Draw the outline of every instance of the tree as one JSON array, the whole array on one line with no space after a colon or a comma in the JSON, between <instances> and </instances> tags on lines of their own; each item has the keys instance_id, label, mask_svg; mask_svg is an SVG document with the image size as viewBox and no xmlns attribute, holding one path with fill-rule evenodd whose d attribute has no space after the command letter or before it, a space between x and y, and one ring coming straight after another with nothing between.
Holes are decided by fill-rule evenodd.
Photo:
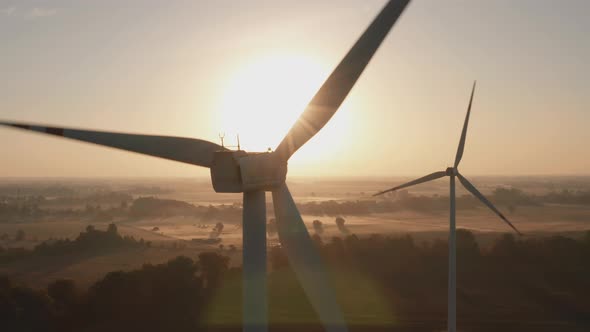
<instances>
[{"instance_id":1,"label":"tree","mask_svg":"<svg viewBox=\"0 0 590 332\"><path fill-rule=\"evenodd\" d=\"M508 233L503 235L500 239L496 240L491 249L491 255L499 257L509 257L513 255L516 251L517 247L517 243L512 233Z\"/></svg>"},{"instance_id":2,"label":"tree","mask_svg":"<svg viewBox=\"0 0 590 332\"><path fill-rule=\"evenodd\" d=\"M274 270L278 270L286 268L289 266L289 262L287 257L286 255L280 246L274 246L270 248L269 257L272 269Z\"/></svg>"},{"instance_id":3,"label":"tree","mask_svg":"<svg viewBox=\"0 0 590 332\"><path fill-rule=\"evenodd\" d=\"M228 269L229 265L229 257L224 256L216 252L204 252L199 255L199 264L201 269L204 282L207 289L214 289L218 288L221 282L222 276Z\"/></svg>"},{"instance_id":4,"label":"tree","mask_svg":"<svg viewBox=\"0 0 590 332\"><path fill-rule=\"evenodd\" d=\"M480 256L480 251L479 246L473 233L468 230L464 229L456 229L457 249L457 253L458 259L465 259L469 260L479 258Z\"/></svg>"},{"instance_id":5,"label":"tree","mask_svg":"<svg viewBox=\"0 0 590 332\"><path fill-rule=\"evenodd\" d=\"M117 224L112 223L108 225L107 232L110 234L118 234L118 229L116 225Z\"/></svg>"},{"instance_id":6,"label":"tree","mask_svg":"<svg viewBox=\"0 0 590 332\"><path fill-rule=\"evenodd\" d=\"M224 228L224 224L221 222L217 222L216 224L211 231L210 235L208 236L211 238L217 238L221 235Z\"/></svg>"},{"instance_id":7,"label":"tree","mask_svg":"<svg viewBox=\"0 0 590 332\"><path fill-rule=\"evenodd\" d=\"M21 241L25 240L26 235L23 229L18 229L15 235L15 241Z\"/></svg>"},{"instance_id":8,"label":"tree","mask_svg":"<svg viewBox=\"0 0 590 332\"><path fill-rule=\"evenodd\" d=\"M345 225L345 219L339 216L335 220L335 222L337 226L341 233L347 235L351 232L349 230Z\"/></svg>"},{"instance_id":9,"label":"tree","mask_svg":"<svg viewBox=\"0 0 590 332\"><path fill-rule=\"evenodd\" d=\"M0 306L3 310L0 310L0 320L3 331L47 331L51 324L53 314L51 299L41 291L35 290L29 288L11 285L10 283L0 282Z\"/></svg>"},{"instance_id":10,"label":"tree","mask_svg":"<svg viewBox=\"0 0 590 332\"><path fill-rule=\"evenodd\" d=\"M197 274L199 267L191 258L180 256L163 264L156 265L146 264L140 269L127 272L111 272L97 282L90 288L87 301L89 313L84 323L94 328L78 329L79 330L146 331L193 331L198 330L199 317L205 301L201 279Z\"/></svg>"},{"instance_id":11,"label":"tree","mask_svg":"<svg viewBox=\"0 0 590 332\"><path fill-rule=\"evenodd\" d=\"M209 205L206 212L202 215L201 220L205 221L215 219L219 214L219 209L212 205Z\"/></svg>"},{"instance_id":12,"label":"tree","mask_svg":"<svg viewBox=\"0 0 590 332\"><path fill-rule=\"evenodd\" d=\"M321 248L323 245L323 241L319 234L313 234L312 236L312 240L318 248Z\"/></svg>"},{"instance_id":13,"label":"tree","mask_svg":"<svg viewBox=\"0 0 590 332\"><path fill-rule=\"evenodd\" d=\"M313 220L313 226L315 233L319 235L323 234L324 230L323 227L323 223L319 220Z\"/></svg>"},{"instance_id":14,"label":"tree","mask_svg":"<svg viewBox=\"0 0 590 332\"><path fill-rule=\"evenodd\" d=\"M48 295L59 305L69 307L75 304L77 300L77 292L75 284L73 280L60 279L53 282L48 285L47 288Z\"/></svg>"}]
</instances>

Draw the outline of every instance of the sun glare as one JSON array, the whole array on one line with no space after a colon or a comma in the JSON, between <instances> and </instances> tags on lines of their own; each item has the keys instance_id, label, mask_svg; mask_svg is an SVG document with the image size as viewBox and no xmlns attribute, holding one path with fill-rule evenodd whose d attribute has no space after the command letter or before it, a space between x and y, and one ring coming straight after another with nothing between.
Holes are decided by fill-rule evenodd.
<instances>
[{"instance_id":1,"label":"sun glare","mask_svg":"<svg viewBox=\"0 0 590 332\"><path fill-rule=\"evenodd\" d=\"M224 93L222 97L219 122L222 126L221 131L226 134L226 143L232 145L235 141L235 135L239 134L242 148L251 151L265 151L269 148L274 149L295 122L324 80L329 73L327 68L311 58L301 55L273 54L259 58L246 64L233 74L228 82Z\"/></svg>"}]
</instances>

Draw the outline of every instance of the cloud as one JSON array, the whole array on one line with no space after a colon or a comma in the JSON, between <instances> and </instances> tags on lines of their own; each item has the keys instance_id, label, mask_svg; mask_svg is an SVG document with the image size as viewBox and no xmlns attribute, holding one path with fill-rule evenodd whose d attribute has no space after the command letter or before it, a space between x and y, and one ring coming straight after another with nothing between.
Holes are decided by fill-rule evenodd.
<instances>
[{"instance_id":1,"label":"cloud","mask_svg":"<svg viewBox=\"0 0 590 332\"><path fill-rule=\"evenodd\" d=\"M36 7L32 9L25 15L26 18L33 19L48 17L53 16L57 14L57 9L53 8L44 8Z\"/></svg>"},{"instance_id":2,"label":"cloud","mask_svg":"<svg viewBox=\"0 0 590 332\"><path fill-rule=\"evenodd\" d=\"M13 16L16 12L16 8L14 7L8 7L0 9L0 15L3 16Z\"/></svg>"}]
</instances>

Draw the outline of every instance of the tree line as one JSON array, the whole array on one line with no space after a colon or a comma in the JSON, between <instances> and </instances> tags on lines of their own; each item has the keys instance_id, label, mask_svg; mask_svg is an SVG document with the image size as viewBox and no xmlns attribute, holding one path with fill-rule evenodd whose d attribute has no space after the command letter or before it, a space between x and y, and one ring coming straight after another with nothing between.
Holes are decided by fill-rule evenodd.
<instances>
[{"instance_id":1,"label":"tree line","mask_svg":"<svg viewBox=\"0 0 590 332\"><path fill-rule=\"evenodd\" d=\"M138 240L131 236L123 236L118 233L117 225L110 223L105 231L98 230L92 225L88 225L85 231L80 232L77 238L70 240L69 238L44 241L37 245L32 250L28 250L21 247L14 247L4 248L0 245L0 262L4 263L26 258L67 255L71 253L93 255L107 251L127 248L148 247L152 245L151 241L144 241L143 238ZM25 235L24 231L18 230L16 234L16 240L24 239Z\"/></svg>"},{"instance_id":2,"label":"tree line","mask_svg":"<svg viewBox=\"0 0 590 332\"><path fill-rule=\"evenodd\" d=\"M195 258L179 257L163 264L147 264L138 270L110 272L87 289L79 289L73 280L57 280L41 290L24 287L6 278L0 278L0 321L8 331L191 331L213 329L206 324L213 309L232 308L234 318L239 317L228 327L240 331L241 303L241 267L229 267L229 259L217 252L203 252ZM575 239L559 236L536 238L517 238L510 234L502 235L488 247L481 248L472 232L457 230L458 322L466 330L494 330L517 331L537 326L536 330L587 331L590 327L590 231ZM315 234L314 242L331 272L339 300L344 303L345 316L351 320L355 313L347 309L351 303L363 301L362 297L371 295L359 294L355 289L372 285L387 303L386 310L396 319L384 328L428 331L444 329L446 320L447 282L447 242L440 239L416 244L411 235L399 236L374 235L362 238L352 235L341 237L323 238ZM293 314L313 311L305 299L281 246L274 246L269 251L269 285L271 322L279 307L296 302ZM351 274L363 276L353 282L341 282L349 279ZM353 326L351 330L372 330L366 326ZM220 304L218 294L229 291ZM308 324L318 327L316 319Z\"/></svg>"},{"instance_id":3,"label":"tree line","mask_svg":"<svg viewBox=\"0 0 590 332\"><path fill-rule=\"evenodd\" d=\"M43 196L28 196L17 199L12 196L0 197L0 222L31 221L60 218L65 219L83 219L93 221L135 220L146 218L161 218L177 216L192 217L205 221L218 220L230 223L240 223L242 210L241 203L203 206L172 199L164 199L152 196L134 198L127 193L115 192L98 192L83 198L54 198L50 200ZM367 197L362 199L338 201L334 200L305 202L297 205L303 214L318 216L355 216L411 210L421 212L443 211L448 209L448 195L415 195L403 190L379 198ZM493 190L489 197L495 204L512 212L519 206L541 206L547 204L582 205L590 205L590 190L571 190L551 191L544 194L527 193L517 188L498 187ZM481 207L480 203L470 195L457 196L457 209L475 209ZM80 208L59 208L61 200L78 203L83 203ZM48 201L57 206L44 208Z\"/></svg>"}]
</instances>

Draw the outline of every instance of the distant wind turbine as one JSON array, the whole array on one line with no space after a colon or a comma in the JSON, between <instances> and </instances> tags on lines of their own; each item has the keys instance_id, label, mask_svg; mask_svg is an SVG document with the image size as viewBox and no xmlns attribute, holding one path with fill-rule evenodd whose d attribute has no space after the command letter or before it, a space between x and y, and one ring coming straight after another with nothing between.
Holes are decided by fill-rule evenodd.
<instances>
[{"instance_id":1,"label":"distant wind turbine","mask_svg":"<svg viewBox=\"0 0 590 332\"><path fill-rule=\"evenodd\" d=\"M444 171L436 172L376 194L374 196L382 195L389 192L438 179L446 176L450 176L450 223L449 246L449 268L448 291L448 332L456 332L456 227L455 218L456 212L455 177L457 177L464 187L495 213L517 233L522 235L510 221L480 192L463 176L458 172L458 166L462 158L464 150L467 131L476 83L474 82L466 115L455 160L453 167L449 167Z\"/></svg>"}]
</instances>

